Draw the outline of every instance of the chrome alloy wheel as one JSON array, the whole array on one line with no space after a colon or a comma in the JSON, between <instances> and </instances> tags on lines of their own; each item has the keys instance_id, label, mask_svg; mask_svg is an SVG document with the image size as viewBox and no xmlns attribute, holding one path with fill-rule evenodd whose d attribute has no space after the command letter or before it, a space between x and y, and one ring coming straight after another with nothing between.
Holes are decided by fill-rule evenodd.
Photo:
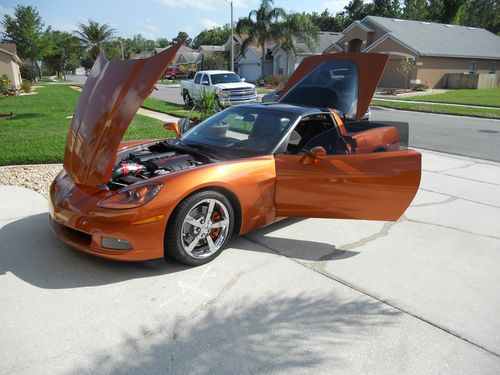
<instances>
[{"instance_id":1,"label":"chrome alloy wheel","mask_svg":"<svg viewBox=\"0 0 500 375\"><path fill-rule=\"evenodd\" d=\"M230 219L227 207L220 201L216 199L210 198L201 201L191 208L185 217L181 229L181 241L184 251L190 256L197 259L209 257L219 251L224 243L228 235L230 224Z\"/></svg>"}]
</instances>

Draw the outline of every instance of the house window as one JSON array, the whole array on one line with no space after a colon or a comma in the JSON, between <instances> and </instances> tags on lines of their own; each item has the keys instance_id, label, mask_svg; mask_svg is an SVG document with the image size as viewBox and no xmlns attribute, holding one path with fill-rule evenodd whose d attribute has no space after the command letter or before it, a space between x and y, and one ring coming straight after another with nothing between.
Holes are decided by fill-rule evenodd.
<instances>
[{"instance_id":1,"label":"house window","mask_svg":"<svg viewBox=\"0 0 500 375\"><path fill-rule=\"evenodd\" d=\"M362 40L358 39L352 39L348 44L348 52L360 52L361 50Z\"/></svg>"},{"instance_id":2,"label":"house window","mask_svg":"<svg viewBox=\"0 0 500 375\"><path fill-rule=\"evenodd\" d=\"M490 64L489 73L491 74L495 74L496 72L496 62L491 62Z\"/></svg>"},{"instance_id":3,"label":"house window","mask_svg":"<svg viewBox=\"0 0 500 375\"><path fill-rule=\"evenodd\" d=\"M469 73L471 73L472 74L476 72L476 61L472 61L470 62Z\"/></svg>"}]
</instances>

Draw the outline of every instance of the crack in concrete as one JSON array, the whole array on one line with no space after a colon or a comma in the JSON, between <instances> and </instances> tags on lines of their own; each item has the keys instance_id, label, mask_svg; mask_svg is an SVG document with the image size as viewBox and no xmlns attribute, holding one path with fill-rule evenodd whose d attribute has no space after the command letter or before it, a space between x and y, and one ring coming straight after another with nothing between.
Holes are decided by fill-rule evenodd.
<instances>
[{"instance_id":1,"label":"crack in concrete","mask_svg":"<svg viewBox=\"0 0 500 375\"><path fill-rule=\"evenodd\" d=\"M389 234L389 230L394 226L399 223L405 221L404 217L395 222L385 222L381 230L374 234L355 242L343 245L341 245L339 250L344 251L352 250L383 237L387 236Z\"/></svg>"},{"instance_id":2,"label":"crack in concrete","mask_svg":"<svg viewBox=\"0 0 500 375\"><path fill-rule=\"evenodd\" d=\"M411 207L424 207L441 205L449 203L459 199L460 198L448 196L448 197L446 200L438 202L427 203L417 204L411 205ZM445 195L444 193L443 195Z\"/></svg>"},{"instance_id":3,"label":"crack in concrete","mask_svg":"<svg viewBox=\"0 0 500 375\"><path fill-rule=\"evenodd\" d=\"M448 168L443 170L437 171L433 171L439 173L440 173L449 171L457 169L461 169L466 168L470 166L476 165L481 163L472 161L472 162L469 163L458 167ZM424 169L426 171L433 172L431 171Z\"/></svg>"}]
</instances>

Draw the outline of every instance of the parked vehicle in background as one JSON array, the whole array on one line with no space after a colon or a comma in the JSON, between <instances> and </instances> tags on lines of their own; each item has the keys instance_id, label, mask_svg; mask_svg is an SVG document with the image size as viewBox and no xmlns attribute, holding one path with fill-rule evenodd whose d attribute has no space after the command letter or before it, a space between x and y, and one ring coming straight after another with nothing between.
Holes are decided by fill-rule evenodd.
<instances>
[{"instance_id":1,"label":"parked vehicle in background","mask_svg":"<svg viewBox=\"0 0 500 375\"><path fill-rule=\"evenodd\" d=\"M262 102L264 103L268 103L277 102L282 91L283 91L283 87L280 87L274 91L263 96L262 98ZM371 114L371 110L369 106L365 114L362 119L366 121L370 120ZM346 116L345 120L348 121L352 121L354 120ZM343 113L336 111L340 116L343 116Z\"/></svg>"},{"instance_id":2,"label":"parked vehicle in background","mask_svg":"<svg viewBox=\"0 0 500 375\"><path fill-rule=\"evenodd\" d=\"M177 78L188 78L190 73L181 71L178 66L170 66L165 72L163 77L167 79L174 80Z\"/></svg>"},{"instance_id":3,"label":"parked vehicle in background","mask_svg":"<svg viewBox=\"0 0 500 375\"><path fill-rule=\"evenodd\" d=\"M193 100L198 99L202 90L208 90L216 92L220 107L227 107L238 104L253 102L257 102L257 94L255 85L247 83L234 72L221 70L212 70L208 71L201 71L197 72L193 80L185 80L181 81L181 89L180 93L183 99L186 104L191 104Z\"/></svg>"}]
</instances>

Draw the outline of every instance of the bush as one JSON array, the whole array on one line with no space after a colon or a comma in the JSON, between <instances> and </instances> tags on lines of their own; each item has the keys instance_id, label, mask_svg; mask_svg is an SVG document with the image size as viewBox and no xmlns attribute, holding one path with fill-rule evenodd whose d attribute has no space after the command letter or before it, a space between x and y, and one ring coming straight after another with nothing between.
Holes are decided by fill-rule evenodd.
<instances>
[{"instance_id":1,"label":"bush","mask_svg":"<svg viewBox=\"0 0 500 375\"><path fill-rule=\"evenodd\" d=\"M418 84L413 87L414 92L415 91L424 91L428 89L428 86L424 84Z\"/></svg>"},{"instance_id":2,"label":"bush","mask_svg":"<svg viewBox=\"0 0 500 375\"><path fill-rule=\"evenodd\" d=\"M26 80L28 80L32 82L35 81L38 76L39 72L39 70L33 65L28 63L25 63L21 64L20 69L21 77Z\"/></svg>"},{"instance_id":3,"label":"bush","mask_svg":"<svg viewBox=\"0 0 500 375\"><path fill-rule=\"evenodd\" d=\"M383 96L384 95L396 95L397 91L395 88L387 88L382 91Z\"/></svg>"},{"instance_id":4,"label":"bush","mask_svg":"<svg viewBox=\"0 0 500 375\"><path fill-rule=\"evenodd\" d=\"M23 80L22 84L21 85L21 90L26 93L30 93L32 89L32 86L31 81L27 80Z\"/></svg>"},{"instance_id":5,"label":"bush","mask_svg":"<svg viewBox=\"0 0 500 375\"><path fill-rule=\"evenodd\" d=\"M264 81L266 85L269 85L275 87L281 86L285 84L289 78L285 75L273 74L275 75L268 76L264 78Z\"/></svg>"},{"instance_id":6,"label":"bush","mask_svg":"<svg viewBox=\"0 0 500 375\"><path fill-rule=\"evenodd\" d=\"M8 95L9 94L10 84L10 80L6 74L4 74L0 76L0 94L4 95Z\"/></svg>"}]
</instances>

